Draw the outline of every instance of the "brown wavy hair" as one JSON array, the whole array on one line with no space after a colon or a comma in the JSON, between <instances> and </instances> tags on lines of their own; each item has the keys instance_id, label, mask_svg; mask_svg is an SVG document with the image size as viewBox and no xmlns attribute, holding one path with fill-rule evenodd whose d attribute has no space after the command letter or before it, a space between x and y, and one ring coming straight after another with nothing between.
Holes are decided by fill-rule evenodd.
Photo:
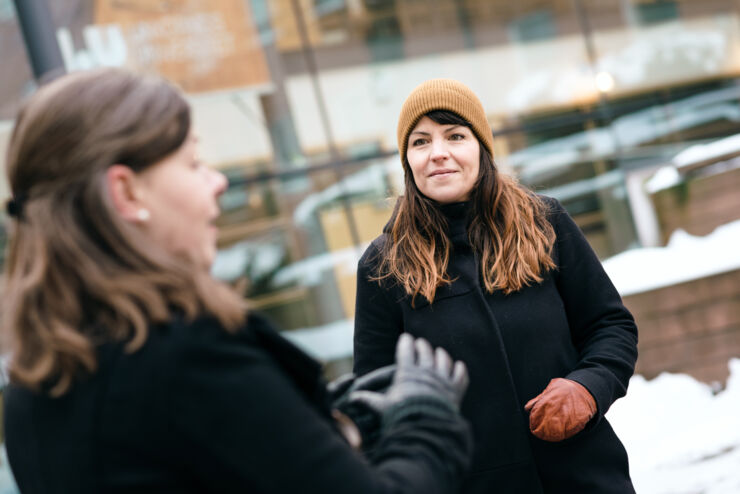
<instances>
[{"instance_id":1,"label":"brown wavy hair","mask_svg":"<svg viewBox=\"0 0 740 494\"><path fill-rule=\"evenodd\" d=\"M136 172L149 168L177 150L186 140L190 127L190 108L178 89L160 78L138 76L124 70L104 69L65 76L38 90L19 112L10 140L7 158L7 175L14 200L22 204L20 215L12 224L5 266L2 311L2 333L11 355L9 367L11 380L33 389L42 389L57 397L67 391L80 373L92 373L97 369L96 346L109 341L125 341L126 350L133 353L145 343L151 326L169 320L175 312L190 318L206 314L214 316L228 330L234 330L245 318L242 298L185 259L173 257L148 241L138 229L120 219L111 206L105 184L105 172L112 164L124 164Z\"/></svg>"},{"instance_id":2,"label":"brown wavy hair","mask_svg":"<svg viewBox=\"0 0 740 494\"><path fill-rule=\"evenodd\" d=\"M515 179L499 172L487 148L481 144L479 175L470 197L471 208L468 238L479 260L485 289L490 293L498 289L508 294L543 280L543 273L556 267L551 257L555 238L553 227L546 219L547 207L539 197L519 184ZM404 156L405 194L399 198L386 232L388 236L377 254L380 260L375 281L390 279L398 283L413 300L419 295L433 303L437 287L454 282L447 273L452 243L446 234L448 224L437 203L423 195L415 184L408 160ZM470 126L469 122L453 112L445 110L435 110L425 115L437 123Z\"/></svg>"}]
</instances>

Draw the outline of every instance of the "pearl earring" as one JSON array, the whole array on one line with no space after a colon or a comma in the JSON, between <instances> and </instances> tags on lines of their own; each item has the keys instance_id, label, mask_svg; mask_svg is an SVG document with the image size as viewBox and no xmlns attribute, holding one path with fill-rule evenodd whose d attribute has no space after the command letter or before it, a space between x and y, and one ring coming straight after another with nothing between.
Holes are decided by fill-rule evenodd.
<instances>
[{"instance_id":1,"label":"pearl earring","mask_svg":"<svg viewBox=\"0 0 740 494\"><path fill-rule=\"evenodd\" d=\"M136 215L138 220L141 222L145 222L149 220L151 216L149 210L145 208L142 208L138 210Z\"/></svg>"}]
</instances>

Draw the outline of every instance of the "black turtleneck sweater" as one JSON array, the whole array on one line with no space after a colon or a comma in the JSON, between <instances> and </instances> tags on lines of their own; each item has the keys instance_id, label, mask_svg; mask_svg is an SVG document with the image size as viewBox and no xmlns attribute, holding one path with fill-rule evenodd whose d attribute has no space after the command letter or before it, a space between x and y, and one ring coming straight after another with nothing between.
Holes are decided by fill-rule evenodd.
<instances>
[{"instance_id":1,"label":"black turtleneck sweater","mask_svg":"<svg viewBox=\"0 0 740 494\"><path fill-rule=\"evenodd\" d=\"M369 279L377 270L382 244L390 240L386 232L371 244L359 262L355 328L355 373L362 374L392 362L395 342L402 331L428 339L433 345L445 347L453 358L466 362L472 382L461 408L473 427L475 450L472 472L465 483L464 493L514 492L519 493L634 493L629 475L627 456L623 446L603 416L614 401L624 395L637 358L637 331L634 321L580 230L556 199L543 198L550 210L548 216L557 236L552 255L557 266L542 282L505 296L501 291L486 292L481 282L480 267L467 235L469 205L463 202L440 207L448 222L447 234L453 243L448 272L454 283L439 287L432 304L418 296L413 304L403 289L392 282L377 283ZM595 398L599 413L580 434L556 444L539 440L530 433L524 404L542 391L555 376L571 379L583 384Z\"/></svg>"}]
</instances>

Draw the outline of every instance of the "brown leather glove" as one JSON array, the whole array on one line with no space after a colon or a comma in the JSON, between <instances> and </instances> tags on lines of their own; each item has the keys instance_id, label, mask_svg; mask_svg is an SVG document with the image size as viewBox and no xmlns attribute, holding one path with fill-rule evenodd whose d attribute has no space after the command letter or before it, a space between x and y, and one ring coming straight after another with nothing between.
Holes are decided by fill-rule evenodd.
<instances>
[{"instance_id":1,"label":"brown leather glove","mask_svg":"<svg viewBox=\"0 0 740 494\"><path fill-rule=\"evenodd\" d=\"M545 441L556 442L566 439L580 432L594 415L597 409L594 398L584 386L572 380L561 378L556 378L551 380L545 390L525 404L525 410L530 412L530 430L537 437Z\"/></svg>"}]
</instances>

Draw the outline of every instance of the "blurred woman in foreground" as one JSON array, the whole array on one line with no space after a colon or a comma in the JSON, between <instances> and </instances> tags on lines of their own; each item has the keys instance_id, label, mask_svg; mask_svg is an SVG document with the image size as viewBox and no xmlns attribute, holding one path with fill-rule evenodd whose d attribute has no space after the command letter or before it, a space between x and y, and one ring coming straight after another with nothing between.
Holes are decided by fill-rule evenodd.
<instances>
[{"instance_id":1,"label":"blurred woman in foreground","mask_svg":"<svg viewBox=\"0 0 740 494\"><path fill-rule=\"evenodd\" d=\"M7 170L12 197L7 206L13 222L5 270L3 331L10 354L11 383L5 394L5 427L9 460L22 493L209 492L454 492L472 451L467 427L456 411L466 387L465 367L453 363L442 349L434 353L426 342L405 337L398 345L398 367L386 394L372 393L350 379L337 393L344 410L342 430L362 434L346 416L382 424L369 461L353 450L338 430L319 364L276 334L266 320L245 310L241 298L208 274L216 251L218 197L228 185L224 176L204 165L197 156L197 138L191 133L189 107L178 90L163 80L108 69L66 76L40 89L21 110L10 141Z\"/></svg>"}]
</instances>

